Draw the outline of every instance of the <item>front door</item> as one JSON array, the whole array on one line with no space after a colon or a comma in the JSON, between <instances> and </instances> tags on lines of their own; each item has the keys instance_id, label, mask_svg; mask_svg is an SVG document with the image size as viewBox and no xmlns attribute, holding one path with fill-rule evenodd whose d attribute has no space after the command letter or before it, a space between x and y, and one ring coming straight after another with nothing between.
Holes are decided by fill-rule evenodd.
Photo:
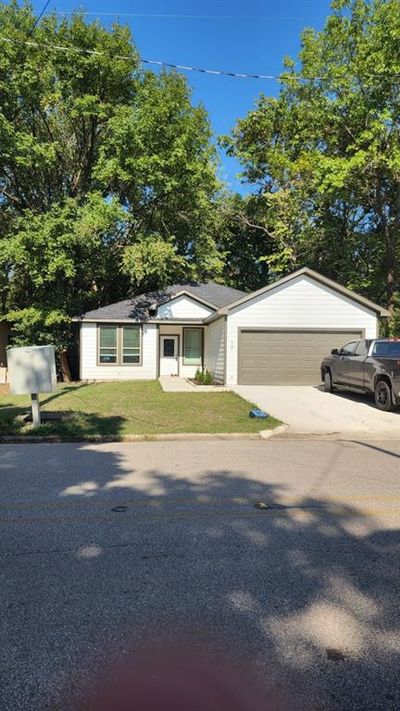
<instances>
[{"instance_id":1,"label":"front door","mask_svg":"<svg viewBox=\"0 0 400 711\"><path fill-rule=\"evenodd\" d=\"M178 375L178 349L179 337L174 335L162 335L160 338L160 376Z\"/></svg>"}]
</instances>

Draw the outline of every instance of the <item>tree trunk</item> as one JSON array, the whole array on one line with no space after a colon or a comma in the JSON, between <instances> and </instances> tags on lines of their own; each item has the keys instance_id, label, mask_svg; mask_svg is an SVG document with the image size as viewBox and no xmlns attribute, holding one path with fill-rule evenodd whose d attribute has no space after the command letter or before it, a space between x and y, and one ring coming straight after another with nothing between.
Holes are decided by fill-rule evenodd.
<instances>
[{"instance_id":1,"label":"tree trunk","mask_svg":"<svg viewBox=\"0 0 400 711\"><path fill-rule=\"evenodd\" d=\"M60 369L62 377L63 382L71 382L72 378L66 350L59 350L59 357Z\"/></svg>"},{"instance_id":2,"label":"tree trunk","mask_svg":"<svg viewBox=\"0 0 400 711\"><path fill-rule=\"evenodd\" d=\"M395 302L394 298L396 289L395 278L395 272L396 268L395 259L395 240L394 231L391 230L391 226L388 217L387 210L382 193L381 180L379 180L379 185L377 193L379 215L384 239L385 249L385 270L386 306L390 314L390 320L392 319L395 306Z\"/></svg>"},{"instance_id":3,"label":"tree trunk","mask_svg":"<svg viewBox=\"0 0 400 711\"><path fill-rule=\"evenodd\" d=\"M395 249L393 236L391 235L389 226L386 220L385 229L386 265L386 292L387 308L390 313L390 318L392 318L395 305L394 301L395 287Z\"/></svg>"}]
</instances>

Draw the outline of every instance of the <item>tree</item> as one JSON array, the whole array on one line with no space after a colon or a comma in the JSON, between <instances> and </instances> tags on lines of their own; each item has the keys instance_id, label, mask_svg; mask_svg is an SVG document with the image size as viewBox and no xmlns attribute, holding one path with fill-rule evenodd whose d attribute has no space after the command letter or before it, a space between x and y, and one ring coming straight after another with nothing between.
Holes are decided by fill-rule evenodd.
<instances>
[{"instance_id":1,"label":"tree","mask_svg":"<svg viewBox=\"0 0 400 711\"><path fill-rule=\"evenodd\" d=\"M376 299L385 300L390 312L394 312L397 292L400 288L399 260L400 254L400 6L397 0L337 0L332 3L332 11L322 31L306 30L303 34L298 68L292 60L286 60L278 98L260 97L256 109L238 123L231 138L225 140L228 150L243 161L246 179L257 186L258 196L265 202L261 223L274 234L276 243L273 256L266 254L272 268L284 271L307 264Z\"/></svg>"},{"instance_id":2,"label":"tree","mask_svg":"<svg viewBox=\"0 0 400 711\"><path fill-rule=\"evenodd\" d=\"M0 309L12 326L15 343L53 342L62 353L71 341L70 317L116 300L134 291L176 277L205 278L220 274L223 265L215 241L215 216L214 199L219 187L216 177L216 162L207 115L202 107L194 107L184 78L175 74L154 75L140 70L139 59L128 29L117 24L110 30L86 21L82 13L59 21L55 15L45 16L38 26L30 5L19 7L15 1L0 7L0 243Z\"/></svg>"},{"instance_id":3,"label":"tree","mask_svg":"<svg viewBox=\"0 0 400 711\"><path fill-rule=\"evenodd\" d=\"M133 245L128 247L124 250L123 263L123 271L128 275L138 291L153 291L164 288L173 283L188 279L188 263L186 259L178 254L177 247L173 238L168 241L159 236L158 234L144 236Z\"/></svg>"},{"instance_id":4,"label":"tree","mask_svg":"<svg viewBox=\"0 0 400 711\"><path fill-rule=\"evenodd\" d=\"M111 194L118 195L128 210L131 218L130 230L140 235L157 233L169 242L173 238L178 253L186 259L188 274L194 278L203 278L220 273L223 266L214 242L215 220L213 200L219 188L216 176L216 162L215 151L211 143L211 131L204 107L193 107L185 79L181 75L162 73L159 77L149 72L144 75L133 104L121 108L109 124L109 128L96 169L96 175L102 184L108 186Z\"/></svg>"},{"instance_id":5,"label":"tree","mask_svg":"<svg viewBox=\"0 0 400 711\"><path fill-rule=\"evenodd\" d=\"M276 243L263 223L263 214L257 197L243 197L238 194L231 194L224 192L217 202L217 243L224 262L224 282L232 287L245 290L255 290L266 284L269 271L266 256L268 249L272 249Z\"/></svg>"}]
</instances>

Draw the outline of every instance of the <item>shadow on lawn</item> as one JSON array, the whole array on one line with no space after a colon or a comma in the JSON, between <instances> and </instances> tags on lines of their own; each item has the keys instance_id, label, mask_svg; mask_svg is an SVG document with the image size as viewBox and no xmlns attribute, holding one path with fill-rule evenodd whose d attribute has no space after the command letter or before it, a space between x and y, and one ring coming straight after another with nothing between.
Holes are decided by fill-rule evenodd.
<instances>
[{"instance_id":1,"label":"shadow on lawn","mask_svg":"<svg viewBox=\"0 0 400 711\"><path fill-rule=\"evenodd\" d=\"M11 402L1 402L0 411L0 435L19 435L23 434L46 435L59 435L66 438L78 438L86 435L105 434L116 435L121 432L124 421L123 417L102 417L94 413L86 413L78 411L70 411L42 410L42 419L43 423L40 427L27 429L25 416L31 414L30 405L18 406ZM74 393L88 386L90 383L83 382L75 384L58 384L58 390L39 400L42 408L70 391Z\"/></svg>"},{"instance_id":2,"label":"shadow on lawn","mask_svg":"<svg viewBox=\"0 0 400 711\"><path fill-rule=\"evenodd\" d=\"M0 435L10 436L25 435L56 436L66 441L81 440L86 437L107 436L119 436L123 431L125 418L118 416L101 416L94 413L88 413L78 412L74 413L59 411L42 411L43 423L38 427L27 426L22 417L27 412L27 408L18 408L18 412L14 415L0 417ZM51 417L46 420L46 415Z\"/></svg>"},{"instance_id":3,"label":"shadow on lawn","mask_svg":"<svg viewBox=\"0 0 400 711\"><path fill-rule=\"evenodd\" d=\"M76 384L59 384L56 392L52 393L40 400L42 411L42 426L26 429L26 422L23 418L26 414L30 414L30 406L17 406L9 402L2 403L0 410L0 435L56 435L65 440L81 439L86 436L90 437L107 435L116 436L122 433L125 421L125 417L117 416L102 416L95 413L88 413L80 411L66 411L46 410L45 406L68 393L74 394L91 383L81 382Z\"/></svg>"},{"instance_id":4,"label":"shadow on lawn","mask_svg":"<svg viewBox=\"0 0 400 711\"><path fill-rule=\"evenodd\" d=\"M268 466L257 476L238 470L201 471L190 476L175 471L180 467L179 451L165 447L165 465L138 473L121 451L112 446L49 446L46 465L36 458L34 445L28 468L22 446L0 450L0 475L7 480L9 500L19 501L29 468L35 491L46 491L44 498L57 498L56 508L39 512L44 521L31 525L39 528L39 541L21 538L20 554L44 545L49 535L55 554L41 558L41 569L34 578L35 596L42 608L31 637L26 630L30 602L23 584L24 572L16 569L3 590L4 599L28 600L21 620L17 608L7 610L8 638L2 636L16 696L22 687L32 689L32 707L39 700L68 687L70 706L53 698L48 708L73 708L76 675L109 668L112 660L141 649L149 639L171 639L189 648L209 644L217 656L232 657L262 684L267 698L270 688L284 689L290 700L288 709L399 709L400 695L397 679L399 578L398 573L399 529L379 530L371 518L348 506L334 506L328 500L308 495L293 505L282 505L289 489L268 481ZM13 708L13 690L6 686L1 708ZM154 444L133 445L147 450L151 462ZM256 510L254 502L267 501L268 510ZM22 670L17 664L23 649L26 661ZM268 462L269 446L261 442L265 456ZM324 474L328 476L335 467L332 461Z\"/></svg>"},{"instance_id":5,"label":"shadow on lawn","mask_svg":"<svg viewBox=\"0 0 400 711\"><path fill-rule=\"evenodd\" d=\"M43 399L41 399L41 405L46 405L64 395L69 392L74 394L78 391L89 386L91 383L79 381L75 383L58 383L56 391L50 394Z\"/></svg>"}]
</instances>

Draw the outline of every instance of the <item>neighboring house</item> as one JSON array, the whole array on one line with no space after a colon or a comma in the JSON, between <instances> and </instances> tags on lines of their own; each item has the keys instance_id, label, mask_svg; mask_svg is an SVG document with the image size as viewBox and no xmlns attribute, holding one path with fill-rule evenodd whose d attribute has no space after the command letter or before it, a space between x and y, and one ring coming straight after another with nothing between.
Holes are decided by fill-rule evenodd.
<instances>
[{"instance_id":1,"label":"neighboring house","mask_svg":"<svg viewBox=\"0 0 400 711\"><path fill-rule=\"evenodd\" d=\"M85 379L112 380L117 379L151 379L163 376L193 377L198 368L209 368L217 382L229 385L242 384L306 384L318 382L320 360L332 349L354 339L377 336L378 318L390 315L384 309L306 267L276 282L249 294L213 283L176 285L160 292L142 295L86 313L74 320L80 322L80 378Z\"/></svg>"}]
</instances>

